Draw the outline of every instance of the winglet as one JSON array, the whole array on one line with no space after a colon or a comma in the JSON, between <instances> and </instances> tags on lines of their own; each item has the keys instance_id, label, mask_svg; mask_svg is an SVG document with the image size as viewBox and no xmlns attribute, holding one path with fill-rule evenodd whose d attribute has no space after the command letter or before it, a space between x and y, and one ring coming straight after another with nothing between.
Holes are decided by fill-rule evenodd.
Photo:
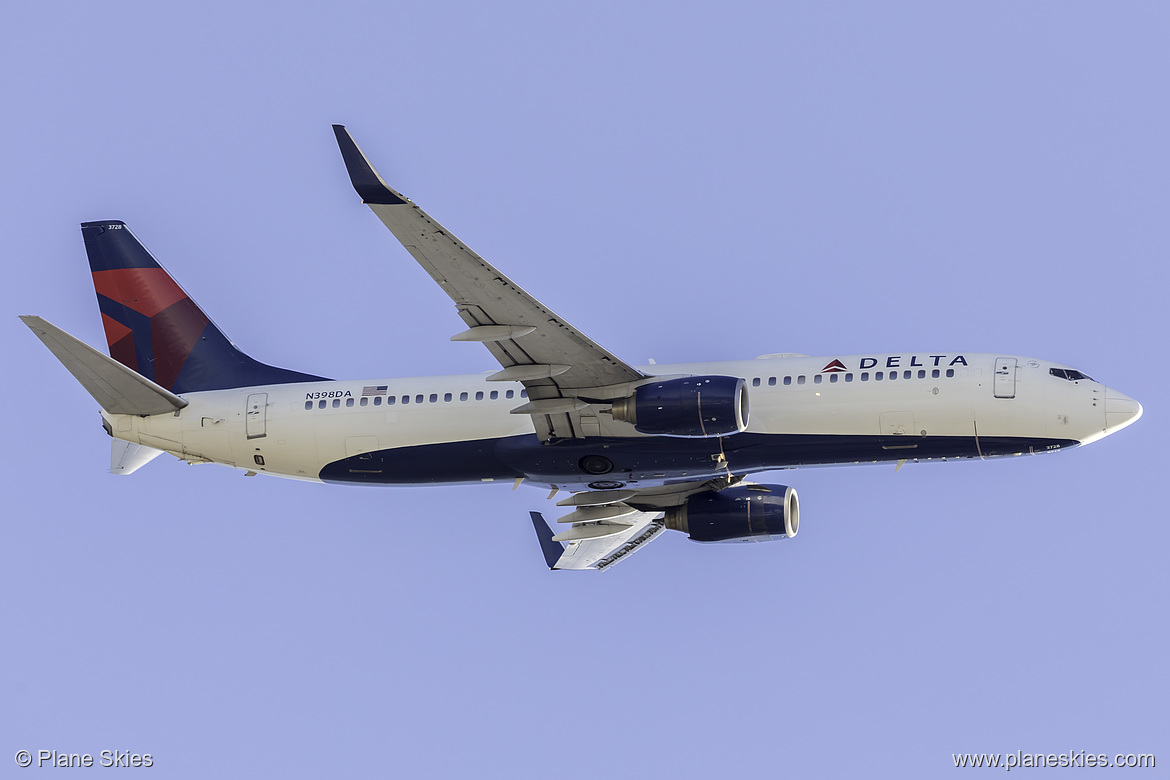
<instances>
[{"instance_id":1,"label":"winglet","mask_svg":"<svg viewBox=\"0 0 1170 780\"><path fill-rule=\"evenodd\" d=\"M333 127L339 147L353 186L365 204L378 205L399 205L407 202L404 198L389 187L372 166L344 126L335 124Z\"/></svg>"},{"instance_id":2,"label":"winglet","mask_svg":"<svg viewBox=\"0 0 1170 780\"><path fill-rule=\"evenodd\" d=\"M553 533L540 512L531 511L530 515L547 564L550 570L557 570L556 565L564 552L564 548L559 542L553 541Z\"/></svg>"}]
</instances>

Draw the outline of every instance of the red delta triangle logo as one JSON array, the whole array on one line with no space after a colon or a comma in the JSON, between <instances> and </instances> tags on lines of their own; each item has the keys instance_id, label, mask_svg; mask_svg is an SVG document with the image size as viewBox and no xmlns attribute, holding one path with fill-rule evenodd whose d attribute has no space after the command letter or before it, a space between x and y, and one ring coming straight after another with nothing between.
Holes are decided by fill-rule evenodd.
<instances>
[{"instance_id":1,"label":"red delta triangle logo","mask_svg":"<svg viewBox=\"0 0 1170 780\"><path fill-rule=\"evenodd\" d=\"M845 371L847 370L843 363L839 359L835 359L822 369L821 373L829 373Z\"/></svg>"}]
</instances>

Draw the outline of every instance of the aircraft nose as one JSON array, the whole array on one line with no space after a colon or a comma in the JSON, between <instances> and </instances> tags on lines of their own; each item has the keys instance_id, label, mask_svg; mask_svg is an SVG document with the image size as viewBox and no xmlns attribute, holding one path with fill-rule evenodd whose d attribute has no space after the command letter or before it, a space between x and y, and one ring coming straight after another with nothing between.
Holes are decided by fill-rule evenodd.
<instances>
[{"instance_id":1,"label":"aircraft nose","mask_svg":"<svg viewBox=\"0 0 1170 780\"><path fill-rule=\"evenodd\" d=\"M1106 388L1105 408L1106 416L1106 432L1112 433L1129 425L1139 419L1143 411L1141 404L1134 399L1111 388Z\"/></svg>"}]
</instances>

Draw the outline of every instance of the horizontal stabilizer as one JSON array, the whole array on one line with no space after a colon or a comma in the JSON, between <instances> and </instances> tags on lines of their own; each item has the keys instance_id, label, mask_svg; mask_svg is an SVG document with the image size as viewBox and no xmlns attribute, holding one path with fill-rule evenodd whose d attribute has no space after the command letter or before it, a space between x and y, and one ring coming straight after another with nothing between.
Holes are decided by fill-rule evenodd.
<instances>
[{"instance_id":1,"label":"horizontal stabilizer","mask_svg":"<svg viewBox=\"0 0 1170 780\"><path fill-rule=\"evenodd\" d=\"M94 398L107 413L144 416L174 412L186 406L186 401L43 319L36 316L21 316L20 318Z\"/></svg>"},{"instance_id":2,"label":"horizontal stabilizer","mask_svg":"<svg viewBox=\"0 0 1170 780\"><path fill-rule=\"evenodd\" d=\"M162 451L151 447L119 439L113 439L111 445L111 452L110 473L116 475L129 475L156 458Z\"/></svg>"}]
</instances>

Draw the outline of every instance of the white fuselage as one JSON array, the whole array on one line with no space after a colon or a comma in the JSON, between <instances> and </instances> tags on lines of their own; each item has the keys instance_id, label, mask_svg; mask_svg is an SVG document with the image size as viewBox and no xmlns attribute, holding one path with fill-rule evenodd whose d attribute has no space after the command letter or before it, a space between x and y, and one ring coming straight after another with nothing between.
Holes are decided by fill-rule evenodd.
<instances>
[{"instance_id":1,"label":"white fuselage","mask_svg":"<svg viewBox=\"0 0 1170 780\"><path fill-rule=\"evenodd\" d=\"M1119 399L1136 403L1090 379L1071 381L1052 374L1055 363L1023 357L972 353L893 353L831 357L773 357L731 362L643 366L646 375L725 375L747 380L751 411L746 432L697 440L643 435L628 423L614 420L600 403L581 411L581 426L588 438L546 445L536 441L530 415L508 413L525 402L521 384L488 382L484 374L288 384L184 394L190 405L173 414L148 417L103 414L114 437L169 452L189 462L209 462L297 479L389 484L474 482L524 477L540 485L576 489L598 476L578 469L578 455L594 450L612 459L615 469L604 479L630 485L715 474L727 468L739 473L804 465L993 456L1051 451L1092 441L1136 419ZM443 464L453 459L464 460L421 480L412 478L414 463ZM1107 417L1106 398L1115 399L1114 414Z\"/></svg>"}]
</instances>

